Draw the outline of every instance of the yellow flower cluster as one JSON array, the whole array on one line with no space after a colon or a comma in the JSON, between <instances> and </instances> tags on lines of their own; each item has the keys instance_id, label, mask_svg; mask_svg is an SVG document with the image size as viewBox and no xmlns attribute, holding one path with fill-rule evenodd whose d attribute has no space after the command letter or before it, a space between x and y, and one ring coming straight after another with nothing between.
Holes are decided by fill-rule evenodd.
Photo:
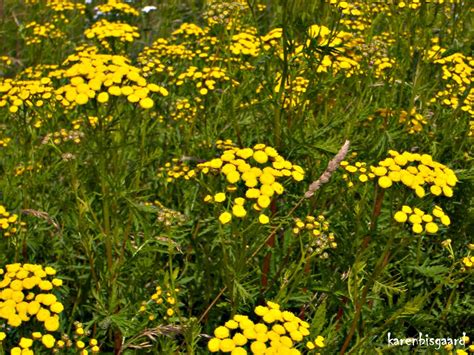
<instances>
[{"instance_id":1,"label":"yellow flower cluster","mask_svg":"<svg viewBox=\"0 0 474 355\"><path fill-rule=\"evenodd\" d=\"M292 354L296 355L302 353L295 347L300 343L310 334L309 329L309 324L290 312L281 310L279 304L268 301L265 306L258 306L254 309L254 313L261 319L258 323L253 322L247 315L236 315L222 326L217 327L214 331L214 336L208 343L208 349L212 352L217 352L230 353L233 355L246 355L249 349L251 354ZM307 349L313 349L316 347L324 347L324 338L318 337L315 342L311 341L306 343Z\"/></svg>"},{"instance_id":2,"label":"yellow flower cluster","mask_svg":"<svg viewBox=\"0 0 474 355\"><path fill-rule=\"evenodd\" d=\"M346 173L342 177L347 183L347 187L353 187L354 185L353 181L350 179L350 175L356 176L358 181L364 183L376 177L374 174L368 171L366 163L359 161L351 163L348 161L341 161L340 166ZM353 152L351 157L356 157L358 153Z\"/></svg>"},{"instance_id":3,"label":"yellow flower cluster","mask_svg":"<svg viewBox=\"0 0 474 355\"><path fill-rule=\"evenodd\" d=\"M169 76L173 76L174 74L172 65L167 67L162 63L160 59L155 57L150 53L154 52L148 47L145 48L139 55L137 60L141 67L142 74L145 78L155 73L162 73L166 71Z\"/></svg>"},{"instance_id":4,"label":"yellow flower cluster","mask_svg":"<svg viewBox=\"0 0 474 355\"><path fill-rule=\"evenodd\" d=\"M190 123L194 121L197 115L198 109L204 109L204 105L197 105L193 102L186 98L177 99L169 113L165 115L160 115L158 118L160 122L167 122L171 128L172 123L178 123L179 127L184 127L186 123Z\"/></svg>"},{"instance_id":5,"label":"yellow flower cluster","mask_svg":"<svg viewBox=\"0 0 474 355\"><path fill-rule=\"evenodd\" d=\"M96 9L102 13L105 14L118 13L135 16L139 16L140 13L135 8L128 4L120 0L108 0L106 4L102 4L97 6Z\"/></svg>"},{"instance_id":6,"label":"yellow flower cluster","mask_svg":"<svg viewBox=\"0 0 474 355\"><path fill-rule=\"evenodd\" d=\"M82 324L78 322L74 322L75 329L74 334L74 343L67 334L62 334L61 338L57 339L50 333L43 334L38 331L33 332L30 338L23 337L20 339L19 346L15 347L10 350L10 354L16 354L20 355L29 354L34 354L33 350L29 349L34 343L36 341L40 342L42 348L49 349L42 352L47 351L57 353L61 353L74 346L78 354L83 355L88 355L89 351L94 354L100 351L97 340L93 338L88 338Z\"/></svg>"},{"instance_id":7,"label":"yellow flower cluster","mask_svg":"<svg viewBox=\"0 0 474 355\"><path fill-rule=\"evenodd\" d=\"M195 24L191 23L183 23L179 28L172 32L172 36L181 36L185 38L194 37L199 37L204 36L208 33L208 29L206 28L202 28Z\"/></svg>"},{"instance_id":8,"label":"yellow flower cluster","mask_svg":"<svg viewBox=\"0 0 474 355\"><path fill-rule=\"evenodd\" d=\"M407 111L403 110L400 112L399 121L400 123L404 123L407 127L408 131L408 133L412 134L421 132L423 130L423 126L427 124L427 118L422 115L419 113L417 113L416 108L412 108L410 112L405 112Z\"/></svg>"},{"instance_id":9,"label":"yellow flower cluster","mask_svg":"<svg viewBox=\"0 0 474 355\"><path fill-rule=\"evenodd\" d=\"M72 120L72 128L77 131L84 127L89 125L93 128L97 127L98 121L98 117L94 116L88 116L86 120L82 119L80 119ZM112 121L112 116L108 116L104 118L105 122L108 122Z\"/></svg>"},{"instance_id":10,"label":"yellow flower cluster","mask_svg":"<svg viewBox=\"0 0 474 355\"><path fill-rule=\"evenodd\" d=\"M456 53L443 57L446 50L435 44L428 52L429 58L434 59L434 63L442 65L442 78L445 82L444 89L437 92L431 102L438 102L454 109L460 108L463 111L468 112L474 118L474 89L472 86L472 80L474 64L474 58L471 56L467 56L461 53Z\"/></svg>"},{"instance_id":11,"label":"yellow flower cluster","mask_svg":"<svg viewBox=\"0 0 474 355\"><path fill-rule=\"evenodd\" d=\"M84 135L83 131L61 129L60 131L52 132L54 133L49 133L42 138L42 144L46 144L51 143L55 145L59 145L59 144L71 141L77 144L80 143Z\"/></svg>"},{"instance_id":12,"label":"yellow flower cluster","mask_svg":"<svg viewBox=\"0 0 474 355\"><path fill-rule=\"evenodd\" d=\"M242 32L232 36L232 42L229 48L232 54L237 55L247 55L255 57L259 55L261 43L258 37L252 33L246 32Z\"/></svg>"},{"instance_id":13,"label":"yellow flower cluster","mask_svg":"<svg viewBox=\"0 0 474 355\"><path fill-rule=\"evenodd\" d=\"M11 138L7 137L2 137L4 138L0 138L0 148L3 148L8 146L10 141L11 141Z\"/></svg>"},{"instance_id":14,"label":"yellow flower cluster","mask_svg":"<svg viewBox=\"0 0 474 355\"><path fill-rule=\"evenodd\" d=\"M76 10L83 14L85 13L86 6L84 4L70 1L68 0L47 0L46 2L46 6L50 8L54 11L59 12L68 11L72 11Z\"/></svg>"},{"instance_id":15,"label":"yellow flower cluster","mask_svg":"<svg viewBox=\"0 0 474 355\"><path fill-rule=\"evenodd\" d=\"M263 49L267 51L271 49L274 49L279 47L283 33L283 29L278 27L271 30L265 35L260 38L263 44Z\"/></svg>"},{"instance_id":16,"label":"yellow flower cluster","mask_svg":"<svg viewBox=\"0 0 474 355\"><path fill-rule=\"evenodd\" d=\"M413 134L421 132L423 128L428 122L427 118L418 112L414 106L409 112L403 110L397 111L387 108L383 108L377 109L374 115L368 117L368 121L374 121L374 119L379 118L383 120L383 126L386 127L389 123L391 119L398 116L398 122L403 124L406 128L409 134Z\"/></svg>"},{"instance_id":17,"label":"yellow flower cluster","mask_svg":"<svg viewBox=\"0 0 474 355\"><path fill-rule=\"evenodd\" d=\"M18 164L15 168L15 176L20 176L24 174L24 173L28 173L39 172L43 167L41 163L35 163L29 162L25 164L23 163Z\"/></svg>"},{"instance_id":18,"label":"yellow flower cluster","mask_svg":"<svg viewBox=\"0 0 474 355\"><path fill-rule=\"evenodd\" d=\"M309 235L309 245L310 251L316 255L320 255L322 259L328 258L329 254L325 250L330 248L334 250L337 246L335 239L334 233L329 232L329 223L323 215L316 216L306 216L304 220L297 218L292 231L296 235Z\"/></svg>"},{"instance_id":19,"label":"yellow flower cluster","mask_svg":"<svg viewBox=\"0 0 474 355\"><path fill-rule=\"evenodd\" d=\"M152 207L156 211L157 215L157 221L167 227L184 223L186 220L186 216L179 212L180 211L173 210L164 206L160 201L156 200L152 202L145 202L144 205L148 207Z\"/></svg>"},{"instance_id":20,"label":"yellow flower cluster","mask_svg":"<svg viewBox=\"0 0 474 355\"><path fill-rule=\"evenodd\" d=\"M407 1L402 1L398 2L398 7L402 9L405 8L412 9L416 9L420 8L423 3L423 1L419 0L405 0ZM459 0L448 0L450 1L442 0L428 0L424 1L427 3L442 4L446 3L447 4L453 4L458 3L461 1Z\"/></svg>"},{"instance_id":21,"label":"yellow flower cluster","mask_svg":"<svg viewBox=\"0 0 474 355\"><path fill-rule=\"evenodd\" d=\"M166 176L166 181L169 182L182 178L186 180L189 180L196 177L196 170L192 169L185 163L174 157L171 162L167 162L164 166L159 168L159 174Z\"/></svg>"},{"instance_id":22,"label":"yellow flower cluster","mask_svg":"<svg viewBox=\"0 0 474 355\"><path fill-rule=\"evenodd\" d=\"M39 80L46 76L51 79L56 78L60 78L62 74L62 70L59 69L59 65L53 64L39 64L35 66L28 67L21 71L17 77L18 79L22 79Z\"/></svg>"},{"instance_id":23,"label":"yellow flower cluster","mask_svg":"<svg viewBox=\"0 0 474 355\"><path fill-rule=\"evenodd\" d=\"M400 211L398 211L394 214L394 218L397 222L402 223L409 222L412 226L412 231L417 234L423 233L423 231L430 234L434 234L438 232L439 226L436 221L440 222L443 226L449 226L451 222L449 217L444 212L441 207L435 205L432 210L431 214L425 212L420 209L416 208L411 208L410 206L404 205Z\"/></svg>"},{"instance_id":24,"label":"yellow flower cluster","mask_svg":"<svg viewBox=\"0 0 474 355\"><path fill-rule=\"evenodd\" d=\"M463 266L468 270L474 269L474 256L467 256L463 258L462 261Z\"/></svg>"},{"instance_id":25,"label":"yellow flower cluster","mask_svg":"<svg viewBox=\"0 0 474 355\"><path fill-rule=\"evenodd\" d=\"M428 185L430 193L436 196L442 195L449 197L453 197L453 190L458 180L453 170L442 164L433 160L431 156L427 154L404 152L400 154L397 151L389 150L389 157L379 162L377 166L371 166L367 170L366 163L358 162L353 165L346 161L342 161L340 165L347 172L354 174L359 173L358 180L365 183L370 179L377 179L379 186L385 189L391 187L393 183L399 182L415 191L416 195L421 198L427 194L424 185Z\"/></svg>"},{"instance_id":26,"label":"yellow flower cluster","mask_svg":"<svg viewBox=\"0 0 474 355\"><path fill-rule=\"evenodd\" d=\"M44 329L48 332L55 332L60 328L59 315L63 312L64 308L62 304L51 291L55 288L62 286L62 280L52 277L56 274L56 270L51 267L31 264L21 264L18 263L6 265L5 270L0 267L0 275L4 275L0 282L0 325L2 319L5 323L0 329L8 325L9 327L18 328L23 324L35 320L43 324ZM19 346L12 349L12 354L23 354L22 349L30 349L33 344L33 339L27 338L21 338ZM53 347L55 340L51 334L40 335L37 339L41 339L44 345L49 348ZM7 336L0 330L0 339ZM26 353L33 353L32 350Z\"/></svg>"},{"instance_id":27,"label":"yellow flower cluster","mask_svg":"<svg viewBox=\"0 0 474 355\"><path fill-rule=\"evenodd\" d=\"M309 81L303 77L298 76L291 80L285 81L285 88L283 96L283 108L292 108L300 105L301 104L308 104L310 100L301 100L308 87ZM276 80L277 84L274 89L275 94L278 94L281 89L282 79L281 74L278 72Z\"/></svg>"},{"instance_id":28,"label":"yellow flower cluster","mask_svg":"<svg viewBox=\"0 0 474 355\"><path fill-rule=\"evenodd\" d=\"M186 71L178 75L176 83L177 86L181 86L188 80L194 83L195 88L197 89L200 95L205 96L211 91L215 90L217 82L225 82L230 80L229 76L226 74L226 70L224 68L214 67L204 67L201 71L198 67L190 66ZM237 82L233 81L234 86L238 84Z\"/></svg>"},{"instance_id":29,"label":"yellow flower cluster","mask_svg":"<svg viewBox=\"0 0 474 355\"><path fill-rule=\"evenodd\" d=\"M139 312L148 314L148 318L151 322L156 319L157 315L165 320L169 320L176 314L179 304L176 298L180 291L180 288L170 289L168 288L164 290L161 286L156 286L155 291L147 302L143 302L141 306Z\"/></svg>"},{"instance_id":30,"label":"yellow flower cluster","mask_svg":"<svg viewBox=\"0 0 474 355\"><path fill-rule=\"evenodd\" d=\"M0 230L1 234L5 237L9 237L18 232L22 228L26 226L25 222L20 222L18 219L18 215L8 212L4 206L0 204Z\"/></svg>"},{"instance_id":31,"label":"yellow flower cluster","mask_svg":"<svg viewBox=\"0 0 474 355\"><path fill-rule=\"evenodd\" d=\"M377 78L387 78L387 72L394 67L395 63L395 60L391 58L385 57L381 57L383 58L376 58L371 64L373 65L374 69L374 76Z\"/></svg>"},{"instance_id":32,"label":"yellow flower cluster","mask_svg":"<svg viewBox=\"0 0 474 355\"><path fill-rule=\"evenodd\" d=\"M356 0L352 1L327 0L325 1L337 8L343 15L341 22L343 25L352 30L358 31L362 31L370 27L375 17L381 13L390 13L390 8L388 2L372 2Z\"/></svg>"},{"instance_id":33,"label":"yellow flower cluster","mask_svg":"<svg viewBox=\"0 0 474 355\"><path fill-rule=\"evenodd\" d=\"M174 121L178 121L191 122L195 119L197 112L198 107L191 103L189 99L185 98L181 99L178 99L175 104L175 110L171 113L170 118ZM200 105L199 108L204 110L204 106Z\"/></svg>"},{"instance_id":34,"label":"yellow flower cluster","mask_svg":"<svg viewBox=\"0 0 474 355\"><path fill-rule=\"evenodd\" d=\"M44 40L49 39L55 39L64 38L65 34L60 30L52 23L47 23L41 24L34 21L29 23L25 26L25 30L27 33L25 40L26 40L26 45L41 44Z\"/></svg>"},{"instance_id":35,"label":"yellow flower cluster","mask_svg":"<svg viewBox=\"0 0 474 355\"><path fill-rule=\"evenodd\" d=\"M331 71L336 74L342 71L347 78L361 71L359 62L362 58L354 54L354 48L356 48L360 41L351 34L343 31L336 32L332 31L326 26L316 24L309 27L307 31L309 39L306 44L307 47L311 47L314 44L319 47L324 47L331 50L331 54L321 54L314 50L314 54L320 61L316 71L319 73ZM303 50L303 46L300 46L296 53Z\"/></svg>"},{"instance_id":36,"label":"yellow flower cluster","mask_svg":"<svg viewBox=\"0 0 474 355\"><path fill-rule=\"evenodd\" d=\"M223 212L219 217L219 221L223 224L229 223L233 216L243 218L248 214L245 206L247 199L254 202L252 206L254 210L261 212L269 207L274 195L282 195L285 189L282 184L276 180L283 178L291 178L296 181L302 181L304 177L304 171L301 167L286 160L273 148L264 144L257 144L252 148L239 148L234 146L231 141L217 141L218 148L224 150L220 157L197 165L197 168L205 174L212 173L219 173L225 176L227 185L227 191L232 192L238 190L239 185L243 187L243 193L245 197L237 197L233 199L232 212ZM213 196L207 195L204 201L222 203L228 199L222 191ZM259 223L264 224L269 223L269 217L260 212Z\"/></svg>"},{"instance_id":37,"label":"yellow flower cluster","mask_svg":"<svg viewBox=\"0 0 474 355\"><path fill-rule=\"evenodd\" d=\"M406 186L414 190L417 196L421 198L425 196L426 192L423 185L429 185L429 191L436 196L443 195L447 197L453 197L453 189L458 180L453 170L442 164L433 160L431 156L427 154L404 152L401 154L393 150L389 150L389 157L379 162L377 166L370 166L371 172L378 177L378 183L381 188L389 188L393 182L400 182Z\"/></svg>"},{"instance_id":38,"label":"yellow flower cluster","mask_svg":"<svg viewBox=\"0 0 474 355\"><path fill-rule=\"evenodd\" d=\"M40 107L44 105L45 101L54 99L54 89L50 78L45 77L38 80L17 80L9 78L4 79L0 79L0 107L8 106L10 112L15 113L19 110L19 108L25 105L28 107Z\"/></svg>"},{"instance_id":39,"label":"yellow flower cluster","mask_svg":"<svg viewBox=\"0 0 474 355\"><path fill-rule=\"evenodd\" d=\"M173 62L177 59L191 60L197 56L194 51L187 48L184 44L180 44L170 43L167 39L159 38L149 47L145 47L141 53L140 53L138 61L143 65L149 65L149 63L154 63L154 65L159 67L162 65L160 61L156 62L157 58L163 58L167 59L171 62ZM171 67L169 71L173 71Z\"/></svg>"},{"instance_id":40,"label":"yellow flower cluster","mask_svg":"<svg viewBox=\"0 0 474 355\"><path fill-rule=\"evenodd\" d=\"M428 0L424 1L420 0L392 1L378 2L354 0L350 1L330 0L325 1L338 8L345 16L349 17L346 21L354 17L360 22L362 26L352 28L361 31L369 27L377 14L383 14L386 16L394 16L397 14L397 10L402 10L406 9L411 10L415 10L420 8L422 4L427 4L431 3L436 4L450 4L459 3L461 0ZM342 22L347 25L346 22Z\"/></svg>"},{"instance_id":41,"label":"yellow flower cluster","mask_svg":"<svg viewBox=\"0 0 474 355\"><path fill-rule=\"evenodd\" d=\"M21 337L18 345L10 349L10 354L34 354L33 347L36 340L42 348L57 350L73 346L68 336L64 334L61 339L57 339L51 334L59 329L59 316L65 308L50 291L63 285L62 279L53 278L57 271L49 266L44 267L38 264L8 264L4 269L0 267L0 274L4 278L0 282L0 329L4 328L5 324L1 325L3 318L7 323L9 327L18 328L23 324L35 320L43 324L45 332L37 330L28 337ZM86 334L81 323L75 322L75 344L81 355L89 354L83 339ZM89 343L91 352L97 354L100 350L96 339L90 338ZM7 337L6 333L0 330L0 343Z\"/></svg>"},{"instance_id":42,"label":"yellow flower cluster","mask_svg":"<svg viewBox=\"0 0 474 355\"><path fill-rule=\"evenodd\" d=\"M13 63L10 57L8 56L0 56L0 68L5 67L7 67L13 64Z\"/></svg>"},{"instance_id":43,"label":"yellow flower cluster","mask_svg":"<svg viewBox=\"0 0 474 355\"><path fill-rule=\"evenodd\" d=\"M242 13L248 10L248 6L245 2L241 1L231 1L211 0L207 0L207 7L206 11L202 15L207 22L208 26L222 25L222 24L226 25L229 30L233 25L240 26L241 24L240 17Z\"/></svg>"},{"instance_id":44,"label":"yellow flower cluster","mask_svg":"<svg viewBox=\"0 0 474 355\"><path fill-rule=\"evenodd\" d=\"M69 57L68 62L75 63L64 72L64 77L70 79L69 83L59 88L56 92L56 98L65 106L69 106L84 105L94 98L101 104L107 103L111 97L125 96L130 103L138 103L143 109L148 109L154 107L154 102L148 94L157 92L164 96L168 96L168 91L164 88L156 84L148 83L144 77L140 75L140 69L131 65L129 59L123 56L117 55L96 54L90 48Z\"/></svg>"},{"instance_id":45,"label":"yellow flower cluster","mask_svg":"<svg viewBox=\"0 0 474 355\"><path fill-rule=\"evenodd\" d=\"M117 39L122 42L133 42L135 39L140 37L137 26L132 26L126 23L120 22L110 22L105 19L102 19L94 24L91 28L85 30L84 34L88 39L92 39L97 38L103 47L107 49L112 49L111 44L107 40L110 38Z\"/></svg>"},{"instance_id":46,"label":"yellow flower cluster","mask_svg":"<svg viewBox=\"0 0 474 355\"><path fill-rule=\"evenodd\" d=\"M83 324L77 321L73 323L75 327L74 336L74 344L65 336L66 341L61 341L63 340L58 341L57 348L62 349L66 347L72 347L73 344L80 355L88 355L89 351L94 354L99 353L100 349L97 339L93 338L89 338L88 331L85 330Z\"/></svg>"}]
</instances>

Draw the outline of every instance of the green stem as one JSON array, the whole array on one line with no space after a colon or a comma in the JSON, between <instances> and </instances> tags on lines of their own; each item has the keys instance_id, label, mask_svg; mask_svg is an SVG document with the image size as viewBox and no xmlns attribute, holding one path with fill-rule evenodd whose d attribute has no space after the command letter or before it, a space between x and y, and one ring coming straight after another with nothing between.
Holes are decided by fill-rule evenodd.
<instances>
[{"instance_id":1,"label":"green stem","mask_svg":"<svg viewBox=\"0 0 474 355\"><path fill-rule=\"evenodd\" d=\"M394 238L393 233L387 243L383 253L380 257L372 274L370 278L366 284L363 290L359 301L356 301L356 305L355 314L348 334L339 353L341 355L345 353L356 330L357 325L359 321L361 315L362 309L366 302L369 290L371 289L376 279L381 273L387 264L390 256L390 251Z\"/></svg>"}]
</instances>

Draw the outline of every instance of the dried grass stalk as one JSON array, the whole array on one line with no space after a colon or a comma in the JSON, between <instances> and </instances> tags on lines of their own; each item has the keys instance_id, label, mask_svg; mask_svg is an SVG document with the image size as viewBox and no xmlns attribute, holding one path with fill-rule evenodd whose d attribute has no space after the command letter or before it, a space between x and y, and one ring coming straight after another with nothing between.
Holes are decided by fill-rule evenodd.
<instances>
[{"instance_id":1,"label":"dried grass stalk","mask_svg":"<svg viewBox=\"0 0 474 355\"><path fill-rule=\"evenodd\" d=\"M350 140L346 140L344 144L340 149L333 159L329 162L327 167L323 174L315 181L310 185L308 191L304 194L305 198L309 198L313 196L316 191L324 184L328 182L332 174L339 166L342 160L344 159L348 152L350 144Z\"/></svg>"}]
</instances>

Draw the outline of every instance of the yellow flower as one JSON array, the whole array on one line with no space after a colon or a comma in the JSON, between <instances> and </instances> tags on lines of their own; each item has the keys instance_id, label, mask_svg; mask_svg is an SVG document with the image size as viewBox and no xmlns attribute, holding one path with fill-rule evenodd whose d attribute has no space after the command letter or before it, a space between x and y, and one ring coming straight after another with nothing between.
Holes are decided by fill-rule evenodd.
<instances>
[{"instance_id":1,"label":"yellow flower","mask_svg":"<svg viewBox=\"0 0 474 355\"><path fill-rule=\"evenodd\" d=\"M13 327L17 327L21 325L22 321L22 320L18 315L14 314L13 314L8 317L8 324Z\"/></svg>"},{"instance_id":2,"label":"yellow flower","mask_svg":"<svg viewBox=\"0 0 474 355\"><path fill-rule=\"evenodd\" d=\"M325 341L324 337L320 336L317 336L317 337L314 342L316 346L321 348L325 347L324 341Z\"/></svg>"},{"instance_id":3,"label":"yellow flower","mask_svg":"<svg viewBox=\"0 0 474 355\"><path fill-rule=\"evenodd\" d=\"M261 174L259 178L260 181L262 185L270 185L274 183L275 181L275 176L271 174L266 172L262 174Z\"/></svg>"},{"instance_id":4,"label":"yellow flower","mask_svg":"<svg viewBox=\"0 0 474 355\"><path fill-rule=\"evenodd\" d=\"M241 333L236 333L232 338L233 341L235 345L239 346L243 346L244 345L247 343L247 338Z\"/></svg>"},{"instance_id":5,"label":"yellow flower","mask_svg":"<svg viewBox=\"0 0 474 355\"><path fill-rule=\"evenodd\" d=\"M359 175L358 180L359 178L359 181L363 182L367 182L368 180L368 176L364 174L360 174L362 175Z\"/></svg>"},{"instance_id":6,"label":"yellow flower","mask_svg":"<svg viewBox=\"0 0 474 355\"><path fill-rule=\"evenodd\" d=\"M60 313L64 310L64 306L59 302L55 302L50 306L50 310L55 313Z\"/></svg>"},{"instance_id":7,"label":"yellow flower","mask_svg":"<svg viewBox=\"0 0 474 355\"><path fill-rule=\"evenodd\" d=\"M241 197L238 197L234 199L234 203L237 205L243 206L244 205L246 200L245 199Z\"/></svg>"},{"instance_id":8,"label":"yellow flower","mask_svg":"<svg viewBox=\"0 0 474 355\"><path fill-rule=\"evenodd\" d=\"M224 212L219 216L219 220L222 224L226 224L230 222L232 218L232 214L228 212Z\"/></svg>"},{"instance_id":9,"label":"yellow flower","mask_svg":"<svg viewBox=\"0 0 474 355\"><path fill-rule=\"evenodd\" d=\"M255 199L259 197L260 195L260 190L255 188L249 188L246 192L246 197L250 199Z\"/></svg>"},{"instance_id":10,"label":"yellow flower","mask_svg":"<svg viewBox=\"0 0 474 355\"><path fill-rule=\"evenodd\" d=\"M264 151L258 150L259 151L255 151L253 155L254 160L259 163L262 164L266 163L268 160L268 156Z\"/></svg>"},{"instance_id":11,"label":"yellow flower","mask_svg":"<svg viewBox=\"0 0 474 355\"><path fill-rule=\"evenodd\" d=\"M419 215L415 214L411 214L409 218L409 222L413 224L420 224L422 223L422 219Z\"/></svg>"},{"instance_id":12,"label":"yellow flower","mask_svg":"<svg viewBox=\"0 0 474 355\"><path fill-rule=\"evenodd\" d=\"M247 355L247 351L243 348L241 347L237 347L232 350L231 355Z\"/></svg>"},{"instance_id":13,"label":"yellow flower","mask_svg":"<svg viewBox=\"0 0 474 355\"><path fill-rule=\"evenodd\" d=\"M236 171L234 170L229 172L226 177L228 182L232 184L233 184L237 183L240 179L240 174Z\"/></svg>"},{"instance_id":14,"label":"yellow flower","mask_svg":"<svg viewBox=\"0 0 474 355\"><path fill-rule=\"evenodd\" d=\"M372 171L376 176L380 176L381 177L387 174L387 169L384 167L376 167L372 169ZM380 182L380 179L379 180Z\"/></svg>"},{"instance_id":15,"label":"yellow flower","mask_svg":"<svg viewBox=\"0 0 474 355\"><path fill-rule=\"evenodd\" d=\"M220 203L225 201L226 197L225 193L221 192L214 195L214 201Z\"/></svg>"},{"instance_id":16,"label":"yellow flower","mask_svg":"<svg viewBox=\"0 0 474 355\"><path fill-rule=\"evenodd\" d=\"M406 205L402 206L402 211L407 214L411 214L413 212L411 208L412 207L410 207Z\"/></svg>"},{"instance_id":17,"label":"yellow flower","mask_svg":"<svg viewBox=\"0 0 474 355\"><path fill-rule=\"evenodd\" d=\"M109 98L109 94L106 92L103 92L99 93L97 97L97 101L100 103L104 103L108 102Z\"/></svg>"},{"instance_id":18,"label":"yellow flower","mask_svg":"<svg viewBox=\"0 0 474 355\"><path fill-rule=\"evenodd\" d=\"M257 203L261 208L265 208L269 206L271 201L269 197L264 195L260 195L257 200Z\"/></svg>"},{"instance_id":19,"label":"yellow flower","mask_svg":"<svg viewBox=\"0 0 474 355\"><path fill-rule=\"evenodd\" d=\"M89 101L89 97L85 94L83 93L79 93L75 98L75 102L80 105L84 105L85 104Z\"/></svg>"},{"instance_id":20,"label":"yellow flower","mask_svg":"<svg viewBox=\"0 0 474 355\"><path fill-rule=\"evenodd\" d=\"M226 338L227 339L223 339L220 343L220 350L223 352L231 352L235 347L235 345L232 339Z\"/></svg>"},{"instance_id":21,"label":"yellow flower","mask_svg":"<svg viewBox=\"0 0 474 355\"><path fill-rule=\"evenodd\" d=\"M44 346L49 349L53 348L53 345L54 347L56 341L54 337L50 334L46 334L42 336L41 340Z\"/></svg>"},{"instance_id":22,"label":"yellow flower","mask_svg":"<svg viewBox=\"0 0 474 355\"><path fill-rule=\"evenodd\" d=\"M31 347L33 343L33 339L22 337L19 343L20 347L24 349L29 348Z\"/></svg>"},{"instance_id":23,"label":"yellow flower","mask_svg":"<svg viewBox=\"0 0 474 355\"><path fill-rule=\"evenodd\" d=\"M79 341L76 342L76 345L78 349L83 349L85 347L85 343L84 342L79 340Z\"/></svg>"},{"instance_id":24,"label":"yellow flower","mask_svg":"<svg viewBox=\"0 0 474 355\"><path fill-rule=\"evenodd\" d=\"M304 174L298 171L293 171L292 174L293 179L296 181L302 181L304 178Z\"/></svg>"},{"instance_id":25,"label":"yellow flower","mask_svg":"<svg viewBox=\"0 0 474 355\"><path fill-rule=\"evenodd\" d=\"M39 285L38 285L41 290L49 291L50 290L54 287L53 286L51 282L46 280L44 280L40 282Z\"/></svg>"},{"instance_id":26,"label":"yellow flower","mask_svg":"<svg viewBox=\"0 0 474 355\"><path fill-rule=\"evenodd\" d=\"M415 189L415 191L416 195L420 198L423 198L425 195L425 191L423 187L419 186L418 185Z\"/></svg>"},{"instance_id":27,"label":"yellow flower","mask_svg":"<svg viewBox=\"0 0 474 355\"><path fill-rule=\"evenodd\" d=\"M147 97L140 100L140 106L145 109L149 109L153 107L154 105L154 103L152 99Z\"/></svg>"},{"instance_id":28,"label":"yellow flower","mask_svg":"<svg viewBox=\"0 0 474 355\"><path fill-rule=\"evenodd\" d=\"M418 223L414 223L416 224L413 224L412 229L414 233L418 234L422 233L423 229L422 225Z\"/></svg>"},{"instance_id":29,"label":"yellow flower","mask_svg":"<svg viewBox=\"0 0 474 355\"><path fill-rule=\"evenodd\" d=\"M239 325L235 320L230 320L225 323L225 327L229 328L230 329L237 329Z\"/></svg>"},{"instance_id":30,"label":"yellow flower","mask_svg":"<svg viewBox=\"0 0 474 355\"><path fill-rule=\"evenodd\" d=\"M35 301L33 301L29 303L27 307L27 310L30 315L34 315L37 314L40 309L41 306L39 302Z\"/></svg>"},{"instance_id":31,"label":"yellow flower","mask_svg":"<svg viewBox=\"0 0 474 355\"><path fill-rule=\"evenodd\" d=\"M208 348L210 352L217 352L220 350L220 346L221 340L217 338L212 338L208 343Z\"/></svg>"},{"instance_id":32,"label":"yellow flower","mask_svg":"<svg viewBox=\"0 0 474 355\"><path fill-rule=\"evenodd\" d=\"M402 211L399 211L395 213L394 218L397 222L402 223L406 222L407 221L407 217L406 213Z\"/></svg>"},{"instance_id":33,"label":"yellow flower","mask_svg":"<svg viewBox=\"0 0 474 355\"><path fill-rule=\"evenodd\" d=\"M255 342L252 342L250 347L252 352L255 354L263 354L265 351L267 347L266 347L265 343L257 341L253 341Z\"/></svg>"},{"instance_id":34,"label":"yellow flower","mask_svg":"<svg viewBox=\"0 0 474 355\"><path fill-rule=\"evenodd\" d=\"M260 214L259 217L259 223L262 224L268 224L270 220L269 217L264 214Z\"/></svg>"},{"instance_id":35,"label":"yellow flower","mask_svg":"<svg viewBox=\"0 0 474 355\"><path fill-rule=\"evenodd\" d=\"M431 234L435 234L438 230L439 229L437 224L432 222L428 222L427 224L426 222L425 228L426 232L430 233Z\"/></svg>"},{"instance_id":36,"label":"yellow flower","mask_svg":"<svg viewBox=\"0 0 474 355\"><path fill-rule=\"evenodd\" d=\"M237 217L241 218L245 217L247 213L244 207L236 204L236 205L233 206L232 211L233 215Z\"/></svg>"},{"instance_id":37,"label":"yellow flower","mask_svg":"<svg viewBox=\"0 0 474 355\"><path fill-rule=\"evenodd\" d=\"M445 215L442 215L440 219L442 224L446 226L449 226L451 223L449 216Z\"/></svg>"},{"instance_id":38,"label":"yellow flower","mask_svg":"<svg viewBox=\"0 0 474 355\"><path fill-rule=\"evenodd\" d=\"M46 319L44 323L45 329L51 332L57 331L59 328L59 319L57 316L53 316Z\"/></svg>"},{"instance_id":39,"label":"yellow flower","mask_svg":"<svg viewBox=\"0 0 474 355\"><path fill-rule=\"evenodd\" d=\"M442 191L440 187L436 185L432 185L430 188L430 191L433 195L438 196L440 195Z\"/></svg>"},{"instance_id":40,"label":"yellow flower","mask_svg":"<svg viewBox=\"0 0 474 355\"><path fill-rule=\"evenodd\" d=\"M390 188L388 187L392 186L392 181L389 177L385 176L381 176L378 181L379 186L383 188Z\"/></svg>"}]
</instances>

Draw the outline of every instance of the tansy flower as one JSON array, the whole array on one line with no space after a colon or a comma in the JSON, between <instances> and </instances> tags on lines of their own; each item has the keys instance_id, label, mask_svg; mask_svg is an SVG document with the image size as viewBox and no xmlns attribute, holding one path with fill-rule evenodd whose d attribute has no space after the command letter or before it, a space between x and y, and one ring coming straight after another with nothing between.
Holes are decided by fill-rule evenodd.
<instances>
[{"instance_id":1,"label":"tansy flower","mask_svg":"<svg viewBox=\"0 0 474 355\"><path fill-rule=\"evenodd\" d=\"M49 349L53 348L55 344L56 340L51 334L46 334L42 336L41 340L44 346Z\"/></svg>"},{"instance_id":2,"label":"tansy flower","mask_svg":"<svg viewBox=\"0 0 474 355\"><path fill-rule=\"evenodd\" d=\"M218 193L214 195L214 201L220 203L225 201L226 197L225 193L221 193L223 192L219 193Z\"/></svg>"},{"instance_id":3,"label":"tansy flower","mask_svg":"<svg viewBox=\"0 0 474 355\"><path fill-rule=\"evenodd\" d=\"M226 224L230 222L232 218L232 214L231 214L228 212L224 212L219 216L219 220L222 224Z\"/></svg>"},{"instance_id":4,"label":"tansy flower","mask_svg":"<svg viewBox=\"0 0 474 355\"><path fill-rule=\"evenodd\" d=\"M288 311L281 311L278 304L268 301L266 306L257 306L255 309L255 314L262 318L263 322L254 323L248 316L240 315L236 315L230 320L225 323L225 326L220 326L215 329L215 337L208 342L208 349L212 352L220 351L241 354L246 354L248 349L253 353L260 353L265 350L271 353L279 353L283 350L298 353L295 347L305 336L309 335L309 324L303 321ZM264 324L271 319L272 326Z\"/></svg>"}]
</instances>

